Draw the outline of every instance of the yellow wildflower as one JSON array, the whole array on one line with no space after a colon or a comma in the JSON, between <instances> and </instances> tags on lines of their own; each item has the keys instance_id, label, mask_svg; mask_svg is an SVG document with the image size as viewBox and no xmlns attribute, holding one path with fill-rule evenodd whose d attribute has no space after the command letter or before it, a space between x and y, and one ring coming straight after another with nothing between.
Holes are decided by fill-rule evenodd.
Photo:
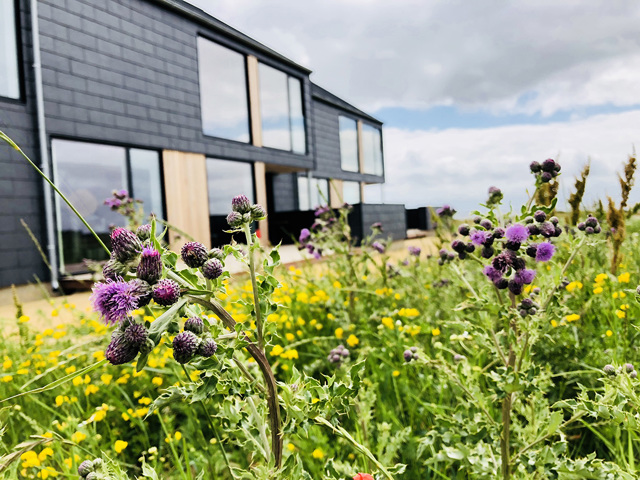
<instances>
[{"instance_id":1,"label":"yellow wildflower","mask_svg":"<svg viewBox=\"0 0 640 480\"><path fill-rule=\"evenodd\" d=\"M99 389L96 385L88 385L85 390L85 395L88 396L92 394L96 393L100 390Z\"/></svg>"},{"instance_id":2,"label":"yellow wildflower","mask_svg":"<svg viewBox=\"0 0 640 480\"><path fill-rule=\"evenodd\" d=\"M157 376L152 378L152 384L158 387L160 387L163 383L163 378Z\"/></svg>"},{"instance_id":3,"label":"yellow wildflower","mask_svg":"<svg viewBox=\"0 0 640 480\"><path fill-rule=\"evenodd\" d=\"M120 440L117 440L114 445L114 451L115 449L116 453L120 453L125 449L127 448L128 444L128 442Z\"/></svg>"},{"instance_id":4,"label":"yellow wildflower","mask_svg":"<svg viewBox=\"0 0 640 480\"><path fill-rule=\"evenodd\" d=\"M393 377L398 377L400 375L400 371L396 370L395 369L392 373Z\"/></svg>"},{"instance_id":5,"label":"yellow wildflower","mask_svg":"<svg viewBox=\"0 0 640 480\"><path fill-rule=\"evenodd\" d=\"M287 340L288 341L290 342L294 340L295 339L295 335L291 333L286 333L285 336Z\"/></svg>"},{"instance_id":6,"label":"yellow wildflower","mask_svg":"<svg viewBox=\"0 0 640 480\"><path fill-rule=\"evenodd\" d=\"M630 281L630 274L629 272L625 272L618 276L618 281L621 283L629 283Z\"/></svg>"},{"instance_id":7,"label":"yellow wildflower","mask_svg":"<svg viewBox=\"0 0 640 480\"><path fill-rule=\"evenodd\" d=\"M12 381L13 380L13 376L9 375L2 377L1 381L4 383L8 383Z\"/></svg>"},{"instance_id":8,"label":"yellow wildflower","mask_svg":"<svg viewBox=\"0 0 640 480\"><path fill-rule=\"evenodd\" d=\"M568 292L572 292L576 289L581 289L583 288L583 284L581 282L577 281L572 281L574 282L570 282L566 287L566 289Z\"/></svg>"},{"instance_id":9,"label":"yellow wildflower","mask_svg":"<svg viewBox=\"0 0 640 480\"><path fill-rule=\"evenodd\" d=\"M613 334L614 333L610 330L607 330L605 333L607 337L611 337Z\"/></svg>"},{"instance_id":10,"label":"yellow wildflower","mask_svg":"<svg viewBox=\"0 0 640 480\"><path fill-rule=\"evenodd\" d=\"M72 433L71 439L73 442L78 443L86 439L87 437L85 434L79 431L78 431L73 434Z\"/></svg>"},{"instance_id":11,"label":"yellow wildflower","mask_svg":"<svg viewBox=\"0 0 640 480\"><path fill-rule=\"evenodd\" d=\"M40 466L40 461L36 452L32 450L29 450L20 455L20 459L23 461L22 466L24 468L35 467Z\"/></svg>"},{"instance_id":12,"label":"yellow wildflower","mask_svg":"<svg viewBox=\"0 0 640 480\"><path fill-rule=\"evenodd\" d=\"M580 315L576 314L569 314L571 315L567 315L565 318L567 322L571 322L579 320L581 318Z\"/></svg>"},{"instance_id":13,"label":"yellow wildflower","mask_svg":"<svg viewBox=\"0 0 640 480\"><path fill-rule=\"evenodd\" d=\"M594 288L593 291L594 294L599 294L603 292L603 288L598 286L599 287Z\"/></svg>"},{"instance_id":14,"label":"yellow wildflower","mask_svg":"<svg viewBox=\"0 0 640 480\"><path fill-rule=\"evenodd\" d=\"M344 329L340 327L335 329L335 335L337 339L342 339L344 334Z\"/></svg>"},{"instance_id":15,"label":"yellow wildflower","mask_svg":"<svg viewBox=\"0 0 640 480\"><path fill-rule=\"evenodd\" d=\"M616 310L615 314L616 312L617 317L621 319L626 317L626 313L622 310Z\"/></svg>"},{"instance_id":16,"label":"yellow wildflower","mask_svg":"<svg viewBox=\"0 0 640 480\"><path fill-rule=\"evenodd\" d=\"M53 456L54 454L53 450L49 447L46 447L42 449L42 451L38 454L38 458L41 462L45 461L48 456Z\"/></svg>"},{"instance_id":17,"label":"yellow wildflower","mask_svg":"<svg viewBox=\"0 0 640 480\"><path fill-rule=\"evenodd\" d=\"M271 356L279 356L284 352L284 348L282 346L278 345L274 345L270 353Z\"/></svg>"},{"instance_id":18,"label":"yellow wildflower","mask_svg":"<svg viewBox=\"0 0 640 480\"><path fill-rule=\"evenodd\" d=\"M440 329L436 327L437 328L432 329L431 333L432 333L433 336L439 336L441 333Z\"/></svg>"},{"instance_id":19,"label":"yellow wildflower","mask_svg":"<svg viewBox=\"0 0 640 480\"><path fill-rule=\"evenodd\" d=\"M19 317L18 320L19 323L27 323L30 319L30 317L26 315L23 315Z\"/></svg>"},{"instance_id":20,"label":"yellow wildflower","mask_svg":"<svg viewBox=\"0 0 640 480\"><path fill-rule=\"evenodd\" d=\"M324 453L321 448L316 448L312 453L312 457L316 459L320 459L324 458Z\"/></svg>"},{"instance_id":21,"label":"yellow wildflower","mask_svg":"<svg viewBox=\"0 0 640 480\"><path fill-rule=\"evenodd\" d=\"M101 378L101 380L105 385L109 385L111 382L113 378L113 375L107 374L102 374L100 378Z\"/></svg>"},{"instance_id":22,"label":"yellow wildflower","mask_svg":"<svg viewBox=\"0 0 640 480\"><path fill-rule=\"evenodd\" d=\"M599 273L595 278L595 282L599 284L605 283L603 282L608 279L608 275L605 273Z\"/></svg>"},{"instance_id":23,"label":"yellow wildflower","mask_svg":"<svg viewBox=\"0 0 640 480\"><path fill-rule=\"evenodd\" d=\"M556 327L558 326L558 322L555 320L551 320L550 325L551 323L551 326L555 328Z\"/></svg>"},{"instance_id":24,"label":"yellow wildflower","mask_svg":"<svg viewBox=\"0 0 640 480\"><path fill-rule=\"evenodd\" d=\"M395 326L392 318L390 317L383 317L381 320L382 324L386 327L392 330L396 327Z\"/></svg>"},{"instance_id":25,"label":"yellow wildflower","mask_svg":"<svg viewBox=\"0 0 640 480\"><path fill-rule=\"evenodd\" d=\"M290 442L287 445L287 449L291 452L295 451L296 448L294 444ZM335 282L338 283L340 282Z\"/></svg>"},{"instance_id":26,"label":"yellow wildflower","mask_svg":"<svg viewBox=\"0 0 640 480\"><path fill-rule=\"evenodd\" d=\"M351 347L355 347L358 343L359 345L359 341L358 337L353 334L352 334L347 338L346 343Z\"/></svg>"}]
</instances>

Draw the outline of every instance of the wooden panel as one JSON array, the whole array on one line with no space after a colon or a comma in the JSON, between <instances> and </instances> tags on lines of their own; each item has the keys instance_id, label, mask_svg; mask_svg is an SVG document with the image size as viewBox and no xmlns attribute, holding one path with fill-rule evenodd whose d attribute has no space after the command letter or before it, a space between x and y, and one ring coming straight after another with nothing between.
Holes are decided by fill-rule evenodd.
<instances>
[{"instance_id":1,"label":"wooden panel","mask_svg":"<svg viewBox=\"0 0 640 480\"><path fill-rule=\"evenodd\" d=\"M343 201L343 180L331 179L329 183L330 183L330 204L331 208L338 208L342 206L344 202Z\"/></svg>"},{"instance_id":2,"label":"wooden panel","mask_svg":"<svg viewBox=\"0 0 640 480\"><path fill-rule=\"evenodd\" d=\"M249 91L250 117L251 121L251 132L252 144L255 146L262 147L262 136L259 87L258 61L256 57L249 55L247 58L247 68Z\"/></svg>"},{"instance_id":3,"label":"wooden panel","mask_svg":"<svg viewBox=\"0 0 640 480\"><path fill-rule=\"evenodd\" d=\"M207 177L205 156L201 154L187 153L178 151L164 150L163 155L164 182L165 190L167 218L168 222L210 248L210 232ZM187 240L180 237L178 233L172 230L169 238L172 249L179 249Z\"/></svg>"},{"instance_id":4,"label":"wooden panel","mask_svg":"<svg viewBox=\"0 0 640 480\"><path fill-rule=\"evenodd\" d=\"M254 173L256 197L256 203L260 204L263 208L267 209L267 192L266 185L265 162L254 162ZM260 230L261 236L261 244L265 245L269 245L268 224L268 218L257 223Z\"/></svg>"}]
</instances>

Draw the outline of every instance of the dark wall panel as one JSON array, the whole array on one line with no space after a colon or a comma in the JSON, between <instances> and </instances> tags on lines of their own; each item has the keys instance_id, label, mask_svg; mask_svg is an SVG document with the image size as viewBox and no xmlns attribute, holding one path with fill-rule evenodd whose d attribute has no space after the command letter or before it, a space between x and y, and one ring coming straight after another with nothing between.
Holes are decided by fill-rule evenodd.
<instances>
[{"instance_id":1,"label":"dark wall panel","mask_svg":"<svg viewBox=\"0 0 640 480\"><path fill-rule=\"evenodd\" d=\"M39 176L17 152L3 142L0 145L0 287L23 284L34 281L34 274L44 281L49 280L49 273L35 245L22 225L20 219L26 222L42 246L46 247L43 231L42 183ZM20 47L22 55L23 86L24 98L18 101L7 100L0 97L0 129L15 141L35 162L39 164L38 155L33 81L30 18L27 1L20 1Z\"/></svg>"}]
</instances>

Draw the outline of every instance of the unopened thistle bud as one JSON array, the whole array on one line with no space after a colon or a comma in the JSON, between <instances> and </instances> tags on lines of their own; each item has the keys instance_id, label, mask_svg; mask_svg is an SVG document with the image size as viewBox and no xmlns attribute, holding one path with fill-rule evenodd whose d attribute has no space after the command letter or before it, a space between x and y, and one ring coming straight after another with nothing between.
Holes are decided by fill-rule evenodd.
<instances>
[{"instance_id":1,"label":"unopened thistle bud","mask_svg":"<svg viewBox=\"0 0 640 480\"><path fill-rule=\"evenodd\" d=\"M228 224L233 228L238 228L242 226L243 224L243 215L235 211L232 211L232 212L228 214L227 219L226 219Z\"/></svg>"},{"instance_id":2,"label":"unopened thistle bud","mask_svg":"<svg viewBox=\"0 0 640 480\"><path fill-rule=\"evenodd\" d=\"M144 247L142 251L140 262L137 267L137 277L151 284L155 283L161 278L163 265L162 264L162 260L159 252L152 248L148 248Z\"/></svg>"},{"instance_id":3,"label":"unopened thistle bud","mask_svg":"<svg viewBox=\"0 0 640 480\"><path fill-rule=\"evenodd\" d=\"M614 366L610 364L608 364L603 367L603 369L604 373L610 376L614 376L616 375L616 371Z\"/></svg>"},{"instance_id":4,"label":"unopened thistle bud","mask_svg":"<svg viewBox=\"0 0 640 480\"><path fill-rule=\"evenodd\" d=\"M249 200L246 195L238 195L232 199L232 210L241 214L249 213L251 209L251 205Z\"/></svg>"},{"instance_id":5,"label":"unopened thistle bud","mask_svg":"<svg viewBox=\"0 0 640 480\"><path fill-rule=\"evenodd\" d=\"M260 205L259 204L255 204L251 206L250 210L250 214L253 221L263 220L266 216L266 212L264 208Z\"/></svg>"},{"instance_id":6,"label":"unopened thistle bud","mask_svg":"<svg viewBox=\"0 0 640 480\"><path fill-rule=\"evenodd\" d=\"M202 267L202 272L204 277L210 280L213 280L219 277L223 272L223 265L218 259L212 258L207 261Z\"/></svg>"},{"instance_id":7,"label":"unopened thistle bud","mask_svg":"<svg viewBox=\"0 0 640 480\"><path fill-rule=\"evenodd\" d=\"M107 261L103 267L103 271L102 272L105 279L117 280L119 278L124 277L128 270L127 266L113 257Z\"/></svg>"},{"instance_id":8,"label":"unopened thistle bud","mask_svg":"<svg viewBox=\"0 0 640 480\"><path fill-rule=\"evenodd\" d=\"M78 467L78 475L82 477L86 477L88 474L94 470L93 462L90 460L84 460Z\"/></svg>"},{"instance_id":9,"label":"unopened thistle bud","mask_svg":"<svg viewBox=\"0 0 640 480\"><path fill-rule=\"evenodd\" d=\"M184 326L184 330L193 332L197 335L201 335L204 330L204 324L203 320L199 317L191 317L186 320Z\"/></svg>"},{"instance_id":10,"label":"unopened thistle bud","mask_svg":"<svg viewBox=\"0 0 640 480\"><path fill-rule=\"evenodd\" d=\"M221 262L225 260L225 255L222 249L218 248L214 248L210 250L208 254L209 258L214 258L220 260Z\"/></svg>"},{"instance_id":11,"label":"unopened thistle bud","mask_svg":"<svg viewBox=\"0 0 640 480\"><path fill-rule=\"evenodd\" d=\"M131 362L138 355L138 349L127 342L120 331L116 330L112 335L111 341L108 346L105 352L105 358L113 365L120 365Z\"/></svg>"},{"instance_id":12,"label":"unopened thistle bud","mask_svg":"<svg viewBox=\"0 0 640 480\"><path fill-rule=\"evenodd\" d=\"M173 341L173 355L175 360L179 363L184 364L189 362L194 356L200 344L200 340L192 331L183 331L176 336Z\"/></svg>"},{"instance_id":13,"label":"unopened thistle bud","mask_svg":"<svg viewBox=\"0 0 640 480\"><path fill-rule=\"evenodd\" d=\"M180 288L177 282L169 279L163 279L154 285L153 290L153 300L160 305L165 306L170 306L178 301L180 294Z\"/></svg>"},{"instance_id":14,"label":"unopened thistle bud","mask_svg":"<svg viewBox=\"0 0 640 480\"><path fill-rule=\"evenodd\" d=\"M140 240L144 242L145 241L150 239L152 226L149 224L145 224L140 226L136 229L136 234Z\"/></svg>"},{"instance_id":15,"label":"unopened thistle bud","mask_svg":"<svg viewBox=\"0 0 640 480\"><path fill-rule=\"evenodd\" d=\"M123 338L130 346L135 348L139 351L140 349L145 343L148 337L147 331L144 325L136 323L130 323L125 329L123 334Z\"/></svg>"},{"instance_id":16,"label":"unopened thistle bud","mask_svg":"<svg viewBox=\"0 0 640 480\"><path fill-rule=\"evenodd\" d=\"M209 257L209 253L205 246L198 242L188 242L181 248L181 257L185 264L191 268L199 268L206 262Z\"/></svg>"},{"instance_id":17,"label":"unopened thistle bud","mask_svg":"<svg viewBox=\"0 0 640 480\"><path fill-rule=\"evenodd\" d=\"M124 263L134 258L142 249L141 243L138 237L131 231L124 228L116 228L111 235L111 239L113 254L117 260Z\"/></svg>"},{"instance_id":18,"label":"unopened thistle bud","mask_svg":"<svg viewBox=\"0 0 640 480\"><path fill-rule=\"evenodd\" d=\"M212 356L216 353L217 349L217 345L215 341L211 338L205 338L200 344L197 351L197 354L202 356L208 358Z\"/></svg>"}]
</instances>

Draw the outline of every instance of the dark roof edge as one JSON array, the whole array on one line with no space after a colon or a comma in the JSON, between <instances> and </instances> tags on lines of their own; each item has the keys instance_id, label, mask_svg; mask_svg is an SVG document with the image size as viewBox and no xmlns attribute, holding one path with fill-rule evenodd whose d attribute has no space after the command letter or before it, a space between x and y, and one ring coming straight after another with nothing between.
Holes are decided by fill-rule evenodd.
<instances>
[{"instance_id":1,"label":"dark roof edge","mask_svg":"<svg viewBox=\"0 0 640 480\"><path fill-rule=\"evenodd\" d=\"M311 70L298 64L277 52L219 20L195 6L182 0L150 0L156 3L163 5L176 11L187 17L228 36L239 42L256 50L306 74L310 74Z\"/></svg>"},{"instance_id":2,"label":"dark roof edge","mask_svg":"<svg viewBox=\"0 0 640 480\"><path fill-rule=\"evenodd\" d=\"M311 91L313 98L323 101L333 106L335 106L379 125L383 125L383 122L376 118L368 114L347 102L323 88L312 82L311 83Z\"/></svg>"}]
</instances>

